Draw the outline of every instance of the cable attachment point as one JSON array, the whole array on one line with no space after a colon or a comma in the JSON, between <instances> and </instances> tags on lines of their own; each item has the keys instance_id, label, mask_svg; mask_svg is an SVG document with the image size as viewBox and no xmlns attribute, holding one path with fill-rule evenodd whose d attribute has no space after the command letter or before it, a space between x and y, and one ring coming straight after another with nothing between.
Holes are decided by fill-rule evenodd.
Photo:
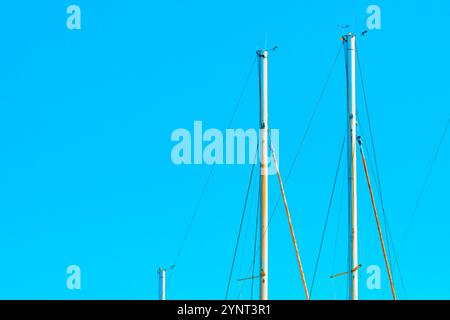
<instances>
[{"instance_id":1,"label":"cable attachment point","mask_svg":"<svg viewBox=\"0 0 450 320\"><path fill-rule=\"evenodd\" d=\"M361 136L357 136L357 140L359 145L361 146L362 144L362 140Z\"/></svg>"}]
</instances>

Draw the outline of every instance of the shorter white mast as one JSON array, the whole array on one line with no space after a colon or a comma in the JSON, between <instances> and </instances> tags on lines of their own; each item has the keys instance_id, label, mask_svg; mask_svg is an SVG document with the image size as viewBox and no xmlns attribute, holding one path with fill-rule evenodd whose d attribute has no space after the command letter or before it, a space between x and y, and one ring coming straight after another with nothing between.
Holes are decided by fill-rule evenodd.
<instances>
[{"instance_id":1,"label":"shorter white mast","mask_svg":"<svg viewBox=\"0 0 450 320\"><path fill-rule=\"evenodd\" d=\"M166 271L164 268L160 267L158 270L159 280L159 300L166 300Z\"/></svg>"}]
</instances>

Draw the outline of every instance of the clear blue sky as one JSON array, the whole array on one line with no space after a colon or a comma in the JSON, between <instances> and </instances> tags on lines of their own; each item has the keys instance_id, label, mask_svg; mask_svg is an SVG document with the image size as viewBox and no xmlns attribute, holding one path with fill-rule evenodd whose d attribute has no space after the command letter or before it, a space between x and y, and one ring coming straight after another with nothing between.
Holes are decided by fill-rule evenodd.
<instances>
[{"instance_id":1,"label":"clear blue sky","mask_svg":"<svg viewBox=\"0 0 450 320\"><path fill-rule=\"evenodd\" d=\"M383 29L371 31L358 41L376 147L383 195L394 245L399 246L435 150L450 114L448 85L450 40L447 20L450 4L446 1L293 1L17 1L4 3L0 12L0 298L113 299L155 299L157 295L156 268L172 265L210 167L206 166L175 166L170 160L172 130L182 127L192 130L193 120L202 120L204 127L225 130L257 48L279 46L269 59L269 125L280 130L280 169L286 175L330 67L340 45L338 25L349 24L354 32L364 31L369 3L381 6ZM222 299L225 293L240 217L251 166L217 166L168 286L168 299ZM338 61L323 100L286 189L308 282L312 277L345 123L345 68L342 54ZM398 261L408 298L450 298L449 209L448 195L450 139L446 138ZM339 278L333 283L328 276L346 270L346 195L342 188L343 174L341 170L313 295L321 299L346 298L346 277ZM279 206L270 227L270 299L304 299L284 211ZM359 161L360 258L361 299L390 298L388 289L367 291L365 267L377 263L382 269L382 286L386 287L386 275L368 193ZM252 257L256 196L252 192L229 296L239 298L238 278L247 276ZM232 128L254 128L258 122L257 76L253 73ZM66 266L73 264L81 266L81 290L66 289ZM71 3L81 6L82 30L68 30L66 9ZM276 177L270 177L270 209L279 195ZM362 130L369 132L360 92L358 98ZM400 298L405 298L397 267L395 273ZM243 285L241 298L249 298L249 281Z\"/></svg>"}]
</instances>

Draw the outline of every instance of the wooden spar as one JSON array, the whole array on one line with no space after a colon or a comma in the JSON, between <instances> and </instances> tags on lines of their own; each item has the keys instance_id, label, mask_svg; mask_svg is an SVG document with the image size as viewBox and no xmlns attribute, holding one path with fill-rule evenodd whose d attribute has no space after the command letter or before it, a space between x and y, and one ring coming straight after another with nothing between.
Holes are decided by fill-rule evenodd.
<instances>
[{"instance_id":1,"label":"wooden spar","mask_svg":"<svg viewBox=\"0 0 450 320\"><path fill-rule=\"evenodd\" d=\"M394 300L397 300L392 276L390 267L387 256L385 247L381 228L379 218L376 207L372 188L369 175L363 150L362 145L360 138L358 138L358 142L360 147L360 152L362 157L362 161L369 190L373 209L376 222L380 241L387 270L391 289Z\"/></svg>"},{"instance_id":2,"label":"wooden spar","mask_svg":"<svg viewBox=\"0 0 450 320\"><path fill-rule=\"evenodd\" d=\"M249 280L256 279L260 277L258 276L253 276L249 277L243 278L236 280L239 282Z\"/></svg>"},{"instance_id":3,"label":"wooden spar","mask_svg":"<svg viewBox=\"0 0 450 320\"><path fill-rule=\"evenodd\" d=\"M349 273L348 271L344 271L346 272L337 273L339 274L331 275L330 278L332 279L345 275ZM360 263L359 265L351 270L352 273L359 269L362 265Z\"/></svg>"},{"instance_id":4,"label":"wooden spar","mask_svg":"<svg viewBox=\"0 0 450 320\"><path fill-rule=\"evenodd\" d=\"M281 193L283 200L287 218L288 220L291 236L296 254L297 261L300 273L305 294L306 300L310 300L310 298L308 290L305 276L299 252L295 235L288 206L280 173L273 148L270 142L270 148L272 155L277 174L280 187Z\"/></svg>"}]
</instances>

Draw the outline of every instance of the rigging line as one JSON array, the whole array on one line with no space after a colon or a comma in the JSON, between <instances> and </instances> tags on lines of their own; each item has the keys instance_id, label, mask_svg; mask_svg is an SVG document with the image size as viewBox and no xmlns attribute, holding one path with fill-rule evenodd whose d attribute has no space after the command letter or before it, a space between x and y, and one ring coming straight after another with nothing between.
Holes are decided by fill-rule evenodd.
<instances>
[{"instance_id":1,"label":"rigging line","mask_svg":"<svg viewBox=\"0 0 450 320\"><path fill-rule=\"evenodd\" d=\"M247 251L247 243L250 236L250 232L249 231L252 226L250 222L253 220L253 216L247 214L247 218L244 222L245 228L243 231L243 236L240 243L244 250L240 254L244 257L248 256ZM247 210L252 211L254 203L255 197L254 197L258 190L257 191L258 184L253 183L251 189L249 197L249 202L247 206ZM242 279L250 273L250 269L248 269L247 273L243 273L244 265L246 263L245 259L241 259L241 261L239 265L239 269L235 269L238 275L242 275ZM256 208L259 204L259 200L256 204ZM250 249L251 253L254 252ZM253 242L249 243L253 245ZM255 159L256 162L256 156Z\"/></svg>"},{"instance_id":2,"label":"rigging line","mask_svg":"<svg viewBox=\"0 0 450 320\"><path fill-rule=\"evenodd\" d=\"M393 272L395 271L392 265L392 260L396 268L397 268L401 286L406 299L407 299L407 292L402 272L400 266L398 257L395 248L392 234L390 228L389 222L386 215L382 200L380 187L375 179L374 184L378 192L380 199L383 216L383 222L386 233L387 251L390 265ZM372 159L371 158L370 153L367 153L368 165L369 170L373 176L375 173ZM359 129L361 137L365 137L364 131L362 130L362 126L360 125ZM385 284L381 296L383 296L386 288ZM395 278L393 273L391 277ZM391 245L392 247L392 254L391 254Z\"/></svg>"},{"instance_id":3,"label":"rigging line","mask_svg":"<svg viewBox=\"0 0 450 320\"><path fill-rule=\"evenodd\" d=\"M314 119L316 115L329 82L335 66L341 51L342 51L342 44L341 44L335 57L332 64L327 76L326 80L321 90L318 98L314 107L313 111L298 145L296 151L293 161L290 166L285 181L286 186L291 175L304 143L309 132ZM269 227L275 212L278 206L281 199L281 195L279 195L276 202L269 219L269 222L267 228Z\"/></svg>"},{"instance_id":4,"label":"rigging line","mask_svg":"<svg viewBox=\"0 0 450 320\"><path fill-rule=\"evenodd\" d=\"M428 183L431 173L441 149L444 140L447 132L450 125L450 118L449 118L445 128L440 139L440 141L437 148L435 152L430 166L427 172L425 180L420 192L419 196L417 200L410 218L404 235L400 245L399 251L400 251L406 239L416 213L420 204L422 198L424 194L425 189Z\"/></svg>"},{"instance_id":5,"label":"rigging line","mask_svg":"<svg viewBox=\"0 0 450 320\"><path fill-rule=\"evenodd\" d=\"M230 120L227 127L231 126L232 123L239 108L240 104L241 101L244 95L245 91L247 87L257 60L257 57L255 57L253 61L250 69L247 75L246 79L242 88L240 94L236 103L236 105Z\"/></svg>"},{"instance_id":6,"label":"rigging line","mask_svg":"<svg viewBox=\"0 0 450 320\"><path fill-rule=\"evenodd\" d=\"M275 151L273 150L271 140L270 142L270 148L275 168L277 172L278 180L280 188L281 196L282 194L285 209L291 235L296 255L298 265L304 290L306 298L306 300L310 300L310 296L308 290L305 276L299 252L295 235L287 202L281 176L276 159Z\"/></svg>"},{"instance_id":7,"label":"rigging line","mask_svg":"<svg viewBox=\"0 0 450 320\"><path fill-rule=\"evenodd\" d=\"M394 252L394 256L395 262L400 273L401 273L395 249L391 232L389 226L387 215L385 209L383 197L381 190L381 184L378 163L376 152L373 132L372 128L371 119L367 99L366 88L363 73L359 56L359 50L357 46L356 50L356 54L361 84L363 96L364 106L368 123L371 145L372 152L374 157L374 163L376 182L376 187L377 191L380 201L383 217L385 229L387 232L387 241L388 253L391 257L391 243L392 241L392 251ZM368 154L369 162L371 162L370 155L370 151ZM404 289L403 281L402 283L403 289Z\"/></svg>"},{"instance_id":8,"label":"rigging line","mask_svg":"<svg viewBox=\"0 0 450 320\"><path fill-rule=\"evenodd\" d=\"M176 257L172 266L176 266L180 257L183 248L192 228L193 223L195 219L199 209L206 190L209 184L210 180L215 168L216 162L214 162L208 174L207 178L200 194L200 196L197 202L193 212L187 229L185 233L180 246L177 252ZM231 117L227 127L230 127L240 106L241 101L243 97L254 69L257 60L255 57L253 60L245 81L241 90ZM175 270L169 275L169 279L170 279Z\"/></svg>"},{"instance_id":9,"label":"rigging line","mask_svg":"<svg viewBox=\"0 0 450 320\"><path fill-rule=\"evenodd\" d=\"M251 171L249 182L245 199L244 206L241 219L238 233L234 252L231 268L229 276L227 288L225 297L225 301L227 299L230 285L234 267L236 257L240 239L243 224L249 196L252 182L253 178L254 169L255 167L256 161L254 161ZM257 153L258 151L256 151L256 155ZM257 149L258 150L258 146Z\"/></svg>"},{"instance_id":10,"label":"rigging line","mask_svg":"<svg viewBox=\"0 0 450 320\"><path fill-rule=\"evenodd\" d=\"M394 245L392 236L387 219L387 215L384 214L384 209L382 205L382 207L384 227L386 232L386 238L385 238L387 246L387 254L390 267L393 270L392 277L394 280L394 273L395 269L393 267L392 260L396 264L393 266L397 267L398 272L402 289L406 298L407 296L406 289L403 278L400 266L397 257ZM369 153L365 154L367 162L367 167L370 175L374 176L375 174L373 163L369 151ZM359 137L365 137L364 131L363 131L361 125L359 128ZM373 184L378 191L378 195L381 192L378 185L376 179ZM386 287L386 282L383 288L382 295L383 297ZM393 256L391 253L391 244L392 248Z\"/></svg>"},{"instance_id":11,"label":"rigging line","mask_svg":"<svg viewBox=\"0 0 450 320\"><path fill-rule=\"evenodd\" d=\"M381 191L380 187L377 182L377 180L375 180L373 184L374 184L376 189L377 189L381 204L383 216L383 222L386 233L387 250L389 259L390 262L391 260L391 255L392 257L390 246L390 239L393 239L392 238L389 227L388 226L387 216L385 212L381 195ZM376 177L372 160L370 153L369 151L367 154L368 164L368 168L372 175ZM366 137L362 128L361 122L357 122L359 123L358 131L359 129L359 135L363 137ZM395 256L395 251L394 254Z\"/></svg>"},{"instance_id":12,"label":"rigging line","mask_svg":"<svg viewBox=\"0 0 450 320\"><path fill-rule=\"evenodd\" d=\"M330 213L335 191L336 183L339 175L339 171L341 163L344 147L346 139L346 134L345 134L343 139L337 166L332 187L331 196L329 202L324 226L321 240L318 253L315 267L311 285L310 290L310 295L312 296L315 280L318 268L320 258L323 245L327 227Z\"/></svg>"},{"instance_id":13,"label":"rigging line","mask_svg":"<svg viewBox=\"0 0 450 320\"><path fill-rule=\"evenodd\" d=\"M255 277L255 265L257 249L257 239L258 231L259 213L260 207L259 202L260 204L261 190L261 186L260 188L261 182L261 175L259 178L259 182L258 191L259 189L258 196L257 206L256 219L256 223L254 241L253 259L252 264L251 292L250 300L254 299L253 298L254 281Z\"/></svg>"},{"instance_id":14,"label":"rigging line","mask_svg":"<svg viewBox=\"0 0 450 320\"><path fill-rule=\"evenodd\" d=\"M356 54L359 72L361 82L361 86L363 95L364 105L368 122L369 134L370 134L371 146L374 156L374 162L377 175L377 181L381 189L380 179L378 173L379 172L378 167L378 163L376 155L375 148L374 137L371 122L370 114L367 101L366 88L361 65L359 55L359 50L360 49L356 48ZM381 194L380 193L381 203L382 201L383 203Z\"/></svg>"},{"instance_id":15,"label":"rigging line","mask_svg":"<svg viewBox=\"0 0 450 320\"><path fill-rule=\"evenodd\" d=\"M317 100L312 114L298 146L296 150L296 155L295 153L294 159L290 167L287 175L285 180L287 185L287 181L291 175L299 155L302 147L310 130L311 126L316 115L321 102L329 82L335 66L339 56L342 49L342 45L341 45L335 57L324 84Z\"/></svg>"},{"instance_id":16,"label":"rigging line","mask_svg":"<svg viewBox=\"0 0 450 320\"><path fill-rule=\"evenodd\" d=\"M390 263L389 263L386 251L384 244L381 227L376 207L375 202L373 191L371 184L369 175L365 158L363 150L362 143L361 139L359 137L358 141L365 174L370 194L373 210L375 218L379 236L380 243L382 248L383 255L390 283L393 299L397 301L391 270Z\"/></svg>"},{"instance_id":17,"label":"rigging line","mask_svg":"<svg viewBox=\"0 0 450 320\"><path fill-rule=\"evenodd\" d=\"M253 258L252 263L250 263L248 270L246 274L250 274L251 272L251 276L241 279L237 280L239 281L246 280L252 280L251 296L250 300L252 300L253 294L253 285L254 279L260 278L258 277L260 276L255 276L255 272L254 271L256 258L257 250L257 246L258 226L260 209L261 185L261 176L259 177L258 192L258 196L256 208L256 221L254 239L253 254Z\"/></svg>"},{"instance_id":18,"label":"rigging line","mask_svg":"<svg viewBox=\"0 0 450 320\"><path fill-rule=\"evenodd\" d=\"M372 157L370 152L367 152L366 155L368 160L369 168L371 174L376 177L378 174L377 168L373 165L375 161L372 161ZM373 184L376 187L377 193L380 199L380 202L383 208L383 212L384 210L384 203L381 190L381 186L378 184L379 179L375 179ZM361 122L359 122L359 128L358 126L359 134L359 135L363 137L367 137L362 127ZM385 222L385 227L387 227L386 223ZM367 139L364 140L367 141Z\"/></svg>"},{"instance_id":19,"label":"rigging line","mask_svg":"<svg viewBox=\"0 0 450 320\"><path fill-rule=\"evenodd\" d=\"M394 266L397 267L399 277L401 286L406 299L408 299L408 294L406 288L405 283L397 254L395 248L392 234L389 225L386 214L384 214L384 209L382 199L380 195L381 208L383 213L384 225L386 232L386 239L388 256L389 260L389 264L392 270L392 277L395 278L394 273L395 269L392 266L392 259L394 262ZM370 173L374 174L373 166L372 164L372 160L369 152L367 155L368 163L367 163ZM375 179L374 184L378 191L378 194L381 195L380 187ZM386 288L386 282L390 279L386 279L381 296L383 298ZM359 128L361 136L365 136L361 126ZM392 245L393 260L390 248L390 244Z\"/></svg>"},{"instance_id":20,"label":"rigging line","mask_svg":"<svg viewBox=\"0 0 450 320\"><path fill-rule=\"evenodd\" d=\"M180 256L185 243L190 232L194 221L198 211L206 190L209 183L215 167L216 163L217 162L214 162L208 174L207 178L203 187L199 198L194 209L193 213L191 218L187 229L185 233L181 244L178 250L175 261L173 264L174 266L177 265ZM170 278L173 273L172 271L172 274L168 277Z\"/></svg>"},{"instance_id":21,"label":"rigging line","mask_svg":"<svg viewBox=\"0 0 450 320\"><path fill-rule=\"evenodd\" d=\"M359 56L359 49L360 48L356 47L356 54L359 72L361 82L361 86L363 95L364 106L368 123L371 145L372 152L374 157L375 172L376 180L376 184L382 210L384 220L385 228L388 233L388 238L390 233L388 226L387 217L385 210L383 198L381 190L381 185L377 159L374 138L372 127L371 120L367 99L366 88L363 73ZM388 240L388 250L390 256L391 254L390 245ZM369 161L370 159L370 152L369 154ZM394 253L395 255L395 248Z\"/></svg>"},{"instance_id":22,"label":"rigging line","mask_svg":"<svg viewBox=\"0 0 450 320\"><path fill-rule=\"evenodd\" d=\"M370 152L368 154L369 164L372 168L375 167L376 186L377 192L379 197L383 216L384 224L385 229L387 233L387 238L386 236L389 257L391 257L391 245L394 258L394 262L397 267L399 273L401 285L404 292L406 298L407 298L407 294L405 285L403 279L403 277L395 248L392 234L390 229L387 215L385 209L383 197L381 189L381 184L378 163L376 152L373 132L371 122L370 114L368 106L367 98L366 89L364 78L359 55L359 49L360 48L356 47L356 55L360 77L363 96L364 106L365 108L369 131L372 151L374 158L374 166L371 165L371 161Z\"/></svg>"},{"instance_id":23,"label":"rigging line","mask_svg":"<svg viewBox=\"0 0 450 320\"><path fill-rule=\"evenodd\" d=\"M252 273L252 261L250 258L250 264L245 273L244 270L245 258L250 257L255 255L254 250L257 250L253 247L257 244L250 241L250 246L247 251L247 246L248 240L253 240L253 232L249 232L252 228L255 216L246 214L243 227L241 239L239 245L242 249L237 253L244 259L240 259L239 270L237 268L239 257L239 255L236 259L235 267L233 273L235 277L239 275L237 282L242 284L242 280L252 280L252 276L247 276ZM254 209L258 210L259 200L259 180L254 183L252 181L252 185L247 206L247 212L253 212L253 208ZM256 192L258 197L254 197ZM256 172L255 177L256 179Z\"/></svg>"},{"instance_id":24,"label":"rigging line","mask_svg":"<svg viewBox=\"0 0 450 320\"><path fill-rule=\"evenodd\" d=\"M394 260L396 265L400 272L401 272L399 267L398 262L395 251L395 247L393 242L393 238L392 234L390 230L388 219L385 208L380 184L378 168L376 168L373 164L372 158L370 152L367 153L368 165L369 169L373 176L377 177L374 182L375 188L380 200L383 218L383 222L386 233L387 250L390 261L391 261L391 245L392 247L392 251L394 254ZM360 135L364 137L366 136L363 131L361 121L358 129L360 130ZM375 157L375 152L373 152Z\"/></svg>"},{"instance_id":25,"label":"rigging line","mask_svg":"<svg viewBox=\"0 0 450 320\"><path fill-rule=\"evenodd\" d=\"M258 196L256 204L256 221L254 238L253 251L253 259L249 265L248 269L245 275L251 274L252 275L247 277L243 276L245 277L237 281L248 280L253 280L259 278L259 276L255 276L254 271L255 264L257 251L257 246L258 226L259 217L258 217L260 209L261 185L261 175L259 178L258 184L259 183L256 187L258 190Z\"/></svg>"},{"instance_id":26,"label":"rigging line","mask_svg":"<svg viewBox=\"0 0 450 320\"><path fill-rule=\"evenodd\" d=\"M337 249L337 245L338 243L340 226L343 214L343 203L342 199L344 198L344 190L346 178L345 175L342 175L341 193L340 194L341 199L338 212L338 218L336 228L335 239L333 253L331 266L331 270L330 274L335 274L334 269L335 271L335 266ZM333 277L332 286L333 284L333 290L334 298L336 301L336 287L334 278Z\"/></svg>"}]
</instances>

